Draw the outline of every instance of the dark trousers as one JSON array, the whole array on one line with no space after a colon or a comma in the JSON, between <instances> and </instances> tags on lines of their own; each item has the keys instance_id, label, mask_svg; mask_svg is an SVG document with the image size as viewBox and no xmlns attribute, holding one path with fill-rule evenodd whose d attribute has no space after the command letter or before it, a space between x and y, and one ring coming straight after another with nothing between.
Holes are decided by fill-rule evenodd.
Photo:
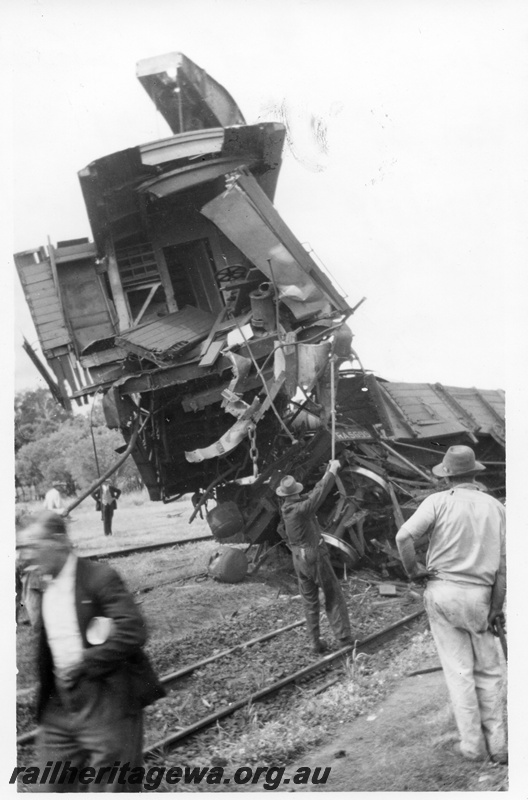
<instances>
[{"instance_id":1,"label":"dark trousers","mask_svg":"<svg viewBox=\"0 0 528 800\"><path fill-rule=\"evenodd\" d=\"M113 505L108 504L102 504L102 516L104 528L104 535L112 535L112 522L114 511Z\"/></svg>"},{"instance_id":2,"label":"dark trousers","mask_svg":"<svg viewBox=\"0 0 528 800\"><path fill-rule=\"evenodd\" d=\"M53 763L47 777L51 776L55 765L61 761L60 773L57 767L55 783L40 784L38 790L48 792L104 792L141 791L141 785L128 783L126 779L134 768L142 766L142 745L143 735L142 712L125 715L127 710L117 708L112 697L107 696L106 686L101 691L96 692L84 707L76 711L68 710L56 696L51 699L44 711L40 724L38 745L40 766L44 768L46 764ZM101 778L98 782L79 779L79 771L87 767L93 768L88 776ZM122 781L119 783L120 769L128 763L128 772L121 772ZM62 774L64 782L58 783Z\"/></svg>"},{"instance_id":3,"label":"dark trousers","mask_svg":"<svg viewBox=\"0 0 528 800\"><path fill-rule=\"evenodd\" d=\"M304 548L292 547L293 561L295 570L298 577L299 590L302 598L309 636L316 642L319 638L320 609L319 604L319 587L323 590L325 601L325 610L331 627L336 639L340 642L349 638L351 633L347 607L343 593L330 561L330 557L324 544L317 547L308 547Z\"/></svg>"}]
</instances>

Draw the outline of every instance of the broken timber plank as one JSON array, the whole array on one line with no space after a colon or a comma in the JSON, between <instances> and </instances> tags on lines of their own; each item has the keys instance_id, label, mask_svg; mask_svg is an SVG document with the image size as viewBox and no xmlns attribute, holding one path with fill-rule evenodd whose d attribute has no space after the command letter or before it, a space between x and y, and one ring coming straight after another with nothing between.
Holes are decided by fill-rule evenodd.
<instances>
[{"instance_id":1,"label":"broken timber plank","mask_svg":"<svg viewBox=\"0 0 528 800\"><path fill-rule=\"evenodd\" d=\"M212 366L216 361L220 355L222 350L225 346L226 342L225 338L211 343L197 366L201 367L205 367Z\"/></svg>"}]
</instances>

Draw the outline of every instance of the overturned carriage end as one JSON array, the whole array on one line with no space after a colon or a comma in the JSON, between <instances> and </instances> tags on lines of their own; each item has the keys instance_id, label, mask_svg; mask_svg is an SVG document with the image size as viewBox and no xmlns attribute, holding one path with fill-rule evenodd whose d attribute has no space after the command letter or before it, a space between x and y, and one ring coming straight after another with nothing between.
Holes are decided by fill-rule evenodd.
<instances>
[{"instance_id":1,"label":"overturned carriage end","mask_svg":"<svg viewBox=\"0 0 528 800\"><path fill-rule=\"evenodd\" d=\"M235 125L245 125L245 120L236 103L228 91L206 72L183 54L178 52L172 52L139 61L136 66L136 75L145 90L174 133Z\"/></svg>"}]
</instances>

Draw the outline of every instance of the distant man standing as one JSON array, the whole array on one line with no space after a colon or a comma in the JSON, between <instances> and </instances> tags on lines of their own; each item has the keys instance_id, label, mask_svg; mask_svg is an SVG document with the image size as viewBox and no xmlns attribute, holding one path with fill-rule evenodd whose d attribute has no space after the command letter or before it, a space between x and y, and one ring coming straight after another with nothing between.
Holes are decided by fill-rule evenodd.
<instances>
[{"instance_id":1,"label":"distant man standing","mask_svg":"<svg viewBox=\"0 0 528 800\"><path fill-rule=\"evenodd\" d=\"M281 513L287 539L291 547L294 566L298 579L300 593L303 600L308 632L312 640L314 652L321 653L327 649L326 643L320 639L320 621L319 588L323 589L327 617L340 646L344 647L353 643L346 603L341 588L330 561L330 557L319 526L315 513L325 494L333 482L340 465L339 460L331 460L325 474L308 495L302 496L303 486L290 475L283 477L275 493L283 499Z\"/></svg>"},{"instance_id":2,"label":"distant man standing","mask_svg":"<svg viewBox=\"0 0 528 800\"><path fill-rule=\"evenodd\" d=\"M165 695L142 649L146 639L145 622L136 604L117 573L108 566L77 557L72 550L63 518L53 513L46 512L20 534L18 544L24 551L25 557L42 576L42 588L37 629L39 686L37 700L37 716L39 724L39 757L42 766L59 764L64 780L40 785L42 791L66 792L87 790L78 772L90 767L92 776L102 778L88 785L88 791L124 791L131 788L126 780L112 779L112 767L131 769L142 765L142 708Z\"/></svg>"},{"instance_id":3,"label":"distant man standing","mask_svg":"<svg viewBox=\"0 0 528 800\"><path fill-rule=\"evenodd\" d=\"M426 563L427 588L423 599L447 684L460 737L460 744L455 746L455 751L469 760L483 760L489 755L494 762L507 763L505 732L499 698L502 679L501 668L494 632L497 621L503 622L503 607L506 591L505 534L505 509L501 503L480 489L474 477L486 468L475 459L474 451L468 446L453 446L448 449L441 464L433 468L433 474L448 479L451 488L428 496L399 530L396 541L405 569L411 578L424 574L424 568L418 564L414 545L426 533L430 534Z\"/></svg>"},{"instance_id":4,"label":"distant man standing","mask_svg":"<svg viewBox=\"0 0 528 800\"><path fill-rule=\"evenodd\" d=\"M98 489L92 493L92 497L96 502L96 511L101 511L101 517L103 521L104 533L105 536L112 535L112 521L114 512L117 508L117 500L121 494L121 490L109 483L109 481L104 481Z\"/></svg>"},{"instance_id":5,"label":"distant man standing","mask_svg":"<svg viewBox=\"0 0 528 800\"><path fill-rule=\"evenodd\" d=\"M44 509L50 511L60 511L63 507L63 503L61 495L59 491L63 484L60 482L54 481L51 488L48 491L45 496L44 503Z\"/></svg>"}]
</instances>

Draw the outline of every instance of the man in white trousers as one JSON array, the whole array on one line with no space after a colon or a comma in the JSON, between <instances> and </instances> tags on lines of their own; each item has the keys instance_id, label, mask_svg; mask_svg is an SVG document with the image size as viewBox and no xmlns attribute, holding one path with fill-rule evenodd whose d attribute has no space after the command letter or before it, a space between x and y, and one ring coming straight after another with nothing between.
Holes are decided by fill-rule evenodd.
<instances>
[{"instance_id":1,"label":"man in white trousers","mask_svg":"<svg viewBox=\"0 0 528 800\"><path fill-rule=\"evenodd\" d=\"M429 495L399 530L396 541L405 569L411 578L426 574L427 580L424 602L448 688L460 737L460 744L455 745L455 752L470 760L483 760L489 757L496 763L507 763L505 732L500 697L502 670L494 633L497 621L503 622L502 611L506 593L505 510L503 505L480 488L474 477L486 468L475 459L475 454L470 447L459 445L448 449L441 464L433 468L433 474L448 479L449 489ZM415 543L427 533L429 538L425 570L417 561Z\"/></svg>"}]
</instances>

